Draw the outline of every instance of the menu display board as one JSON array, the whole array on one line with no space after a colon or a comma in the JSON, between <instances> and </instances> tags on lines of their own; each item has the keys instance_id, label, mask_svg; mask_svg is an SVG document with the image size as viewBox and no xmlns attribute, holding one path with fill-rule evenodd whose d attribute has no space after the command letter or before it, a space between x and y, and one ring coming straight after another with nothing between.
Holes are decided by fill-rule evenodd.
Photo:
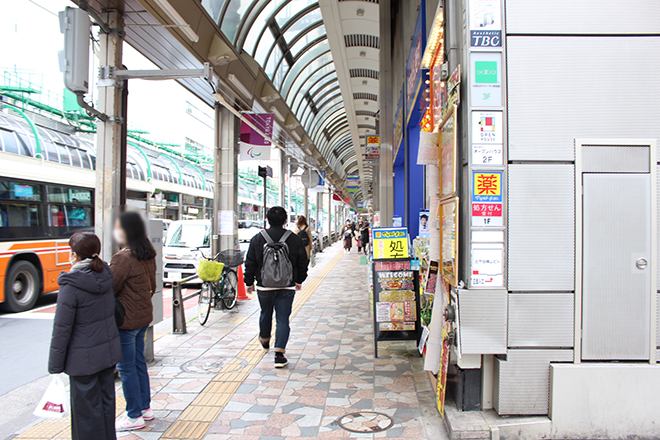
<instances>
[{"instance_id":1,"label":"menu display board","mask_svg":"<svg viewBox=\"0 0 660 440\"><path fill-rule=\"evenodd\" d=\"M374 260L373 265L373 307L375 355L378 356L378 341L407 340L419 340L422 329L420 320L419 275L418 270L413 270L410 258L395 260Z\"/></svg>"}]
</instances>

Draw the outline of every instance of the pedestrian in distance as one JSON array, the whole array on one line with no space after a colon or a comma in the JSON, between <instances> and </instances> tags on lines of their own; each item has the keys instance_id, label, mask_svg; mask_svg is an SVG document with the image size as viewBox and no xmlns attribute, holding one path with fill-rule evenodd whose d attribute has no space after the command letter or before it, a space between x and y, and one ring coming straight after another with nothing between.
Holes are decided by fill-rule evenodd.
<instances>
[{"instance_id":1,"label":"pedestrian in distance","mask_svg":"<svg viewBox=\"0 0 660 440\"><path fill-rule=\"evenodd\" d=\"M307 276L308 259L306 250L300 237L283 228L288 217L284 208L276 206L268 209L267 218L270 227L252 238L246 257L244 279L249 293L253 293L255 280L261 311L259 323L260 329L260 341L263 348L269 350L271 337L273 313L275 311L277 327L275 337L275 368L284 368L288 363L285 354L290 332L289 320L295 293L300 290Z\"/></svg>"},{"instance_id":2,"label":"pedestrian in distance","mask_svg":"<svg viewBox=\"0 0 660 440\"><path fill-rule=\"evenodd\" d=\"M138 212L124 212L116 220L113 235L121 250L112 257L110 268L114 275L114 290L117 298L124 308L125 312L124 322L119 329L123 359L117 366L121 378L123 391L126 402L126 412L116 422L116 431L125 431L143 428L146 420L152 420L154 416L150 408L150 387L148 371L144 353L146 332L153 319L152 298L156 284L156 251L148 238L145 224Z\"/></svg>"},{"instance_id":3,"label":"pedestrian in distance","mask_svg":"<svg viewBox=\"0 0 660 440\"><path fill-rule=\"evenodd\" d=\"M98 257L102 247L99 239L93 232L77 232L69 239L71 271L59 275L58 282L60 287L58 295L47 371L52 374L66 373L70 378L71 436L72 440L115 440L115 397L114 374L115 366L122 358L120 339L115 320L115 299L113 291L113 275L108 265Z\"/></svg>"},{"instance_id":4,"label":"pedestrian in distance","mask_svg":"<svg viewBox=\"0 0 660 440\"><path fill-rule=\"evenodd\" d=\"M347 219L345 224L341 230L340 235L343 239L343 247L345 253L350 253L352 245L352 241L355 235L354 230L352 226L351 221Z\"/></svg>"},{"instance_id":5,"label":"pedestrian in distance","mask_svg":"<svg viewBox=\"0 0 660 440\"><path fill-rule=\"evenodd\" d=\"M366 256L367 252L367 247L369 243L370 239L370 228L368 220L364 220L360 229L360 241L365 254Z\"/></svg>"},{"instance_id":6,"label":"pedestrian in distance","mask_svg":"<svg viewBox=\"0 0 660 440\"><path fill-rule=\"evenodd\" d=\"M294 233L300 237L304 247L307 253L308 261L311 257L312 250L313 244L313 239L312 234L305 216L302 215L298 217Z\"/></svg>"}]
</instances>

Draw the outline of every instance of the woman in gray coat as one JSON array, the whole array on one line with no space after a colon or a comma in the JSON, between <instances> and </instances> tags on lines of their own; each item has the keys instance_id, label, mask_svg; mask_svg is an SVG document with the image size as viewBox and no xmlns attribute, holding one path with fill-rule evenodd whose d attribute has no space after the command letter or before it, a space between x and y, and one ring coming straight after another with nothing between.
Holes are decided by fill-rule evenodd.
<instances>
[{"instance_id":1,"label":"woman in gray coat","mask_svg":"<svg viewBox=\"0 0 660 440\"><path fill-rule=\"evenodd\" d=\"M70 273L61 273L58 280L60 286L51 343L48 370L52 375L64 372L70 376L71 422L72 440L116 440L114 371L115 366L121 359L121 346L115 319L115 299L113 289L113 276L108 266L98 257L101 247L99 238L91 232L78 232L71 237L69 244L71 249L70 260L72 267Z\"/></svg>"}]
</instances>

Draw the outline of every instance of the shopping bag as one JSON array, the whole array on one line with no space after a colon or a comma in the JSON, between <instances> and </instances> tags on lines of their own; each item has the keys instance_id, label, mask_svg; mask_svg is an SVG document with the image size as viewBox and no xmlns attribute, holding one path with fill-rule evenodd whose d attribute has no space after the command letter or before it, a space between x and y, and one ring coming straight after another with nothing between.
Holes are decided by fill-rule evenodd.
<instances>
[{"instance_id":1,"label":"shopping bag","mask_svg":"<svg viewBox=\"0 0 660 440\"><path fill-rule=\"evenodd\" d=\"M53 375L53 378L46 391L33 413L36 417L61 418L64 414L66 410L67 400L67 394L64 383L59 375Z\"/></svg>"}]
</instances>

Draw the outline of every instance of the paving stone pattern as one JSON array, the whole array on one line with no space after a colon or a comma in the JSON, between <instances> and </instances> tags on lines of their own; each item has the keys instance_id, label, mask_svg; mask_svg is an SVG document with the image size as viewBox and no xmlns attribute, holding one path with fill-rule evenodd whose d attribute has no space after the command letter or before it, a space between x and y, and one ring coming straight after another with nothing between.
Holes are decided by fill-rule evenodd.
<instances>
[{"instance_id":1,"label":"paving stone pattern","mask_svg":"<svg viewBox=\"0 0 660 440\"><path fill-rule=\"evenodd\" d=\"M214 311L204 328L191 321L186 335L164 335L155 342L156 362L149 367L153 397L152 405L156 418L140 431L117 434L121 440L194 439L217 440L271 440L335 438L441 440L447 438L443 423L434 405L434 394L413 343L382 343L379 359L374 359L372 321L369 311L367 265L361 264L358 253L343 255L339 246L335 245L319 255L317 267L310 271L310 279L296 296L290 341L287 350L289 365L283 369L274 369L272 352L264 353L258 341L258 300L239 302L237 309L228 312ZM352 433L339 427L336 420L341 416L361 411L374 411L386 414L393 419L394 425L386 431L366 434ZM38 423L18 435L19 439L69 439L68 419ZM124 409L121 388L118 383L118 413Z\"/></svg>"}]
</instances>

